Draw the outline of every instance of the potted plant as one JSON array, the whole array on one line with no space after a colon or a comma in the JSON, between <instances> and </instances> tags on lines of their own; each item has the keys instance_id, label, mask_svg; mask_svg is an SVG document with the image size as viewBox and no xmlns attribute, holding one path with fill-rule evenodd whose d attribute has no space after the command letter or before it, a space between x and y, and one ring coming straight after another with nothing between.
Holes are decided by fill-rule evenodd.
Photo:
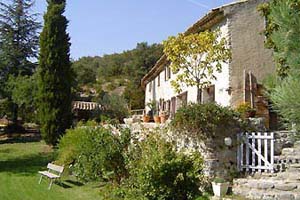
<instances>
[{"instance_id":1,"label":"potted plant","mask_svg":"<svg viewBox=\"0 0 300 200\"><path fill-rule=\"evenodd\" d=\"M256 111L256 109L251 107L250 103L246 102L242 102L244 103L239 104L236 109L237 112L240 113L243 118L255 117Z\"/></svg>"},{"instance_id":2,"label":"potted plant","mask_svg":"<svg viewBox=\"0 0 300 200\"><path fill-rule=\"evenodd\" d=\"M229 185L229 183L225 181L225 179L217 177L218 178L216 178L212 181L212 185L214 194L214 196L218 197L222 197L226 195Z\"/></svg>"},{"instance_id":3,"label":"potted plant","mask_svg":"<svg viewBox=\"0 0 300 200\"><path fill-rule=\"evenodd\" d=\"M148 123L150 120L150 116L148 114L144 114L142 118L143 120L143 122Z\"/></svg>"},{"instance_id":4,"label":"potted plant","mask_svg":"<svg viewBox=\"0 0 300 200\"><path fill-rule=\"evenodd\" d=\"M149 110L146 115L144 113L143 120L145 122L149 122L153 116L156 112L156 101L152 100L154 101L152 101L148 103L147 104L147 108L148 106Z\"/></svg>"},{"instance_id":5,"label":"potted plant","mask_svg":"<svg viewBox=\"0 0 300 200\"><path fill-rule=\"evenodd\" d=\"M160 113L160 117L161 123L165 123L169 116L168 111L161 111Z\"/></svg>"},{"instance_id":6,"label":"potted plant","mask_svg":"<svg viewBox=\"0 0 300 200\"><path fill-rule=\"evenodd\" d=\"M155 123L160 123L161 121L160 116L156 114L155 114L153 118Z\"/></svg>"}]
</instances>

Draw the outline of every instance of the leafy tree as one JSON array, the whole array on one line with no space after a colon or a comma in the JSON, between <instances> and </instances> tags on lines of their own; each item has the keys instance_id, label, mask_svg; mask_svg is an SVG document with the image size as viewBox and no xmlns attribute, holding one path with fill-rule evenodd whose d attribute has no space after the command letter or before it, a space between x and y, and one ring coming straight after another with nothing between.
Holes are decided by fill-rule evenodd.
<instances>
[{"instance_id":1,"label":"leafy tree","mask_svg":"<svg viewBox=\"0 0 300 200\"><path fill-rule=\"evenodd\" d=\"M273 80L268 88L270 97L275 109L281 114L284 119L291 123L295 124L297 129L300 129L300 116L298 111L300 103L298 96L298 92L300 91L300 75L299 71L300 65L300 60L299 56L300 52L300 37L299 39L300 32L299 28L300 24L300 0L273 0L268 3L261 6L260 9L268 21L268 25L265 32L268 39L268 47L274 49L274 57L278 67L276 72L279 77L274 76Z\"/></svg>"},{"instance_id":2,"label":"leafy tree","mask_svg":"<svg viewBox=\"0 0 300 200\"><path fill-rule=\"evenodd\" d=\"M38 108L41 127L41 132L43 137L48 144L55 145L59 137L64 133L66 129L70 127L72 121L71 106L72 97L71 94L71 88L73 80L73 75L69 55L70 47L69 36L66 32L68 22L65 16L63 16L66 4L65 0L48 0L48 5L46 14L44 16L44 27L40 37L40 47L39 66L38 73L39 77L38 86Z\"/></svg>"},{"instance_id":3,"label":"leafy tree","mask_svg":"<svg viewBox=\"0 0 300 200\"><path fill-rule=\"evenodd\" d=\"M92 57L83 57L78 60L78 61L73 63L72 67L76 75L76 81L79 86L81 86L89 84L94 84L96 81L97 69L99 66L99 65L96 60Z\"/></svg>"},{"instance_id":4,"label":"leafy tree","mask_svg":"<svg viewBox=\"0 0 300 200\"><path fill-rule=\"evenodd\" d=\"M274 50L274 57L277 64L277 72L280 77L286 77L289 73L293 73L299 71L300 61L299 55L300 47L300 40L299 36L300 32L299 26L300 26L300 0L273 0L268 3L262 4L259 9L266 18L267 22L267 26L265 32L267 39L266 46Z\"/></svg>"},{"instance_id":5,"label":"leafy tree","mask_svg":"<svg viewBox=\"0 0 300 200\"><path fill-rule=\"evenodd\" d=\"M176 79L171 82L172 85L176 92L180 92L182 90L182 86L196 86L198 89L197 101L200 102L201 98L200 90L205 87L211 84L212 80L216 79L215 73L222 71L222 63L226 63L230 58L230 51L226 44L227 43L225 38L220 38L219 31L209 32L211 31L205 31L198 34L192 34L188 35L180 34L176 37L173 36L168 38L168 40L164 41L164 52L171 63L170 67L171 67L173 73L177 74Z\"/></svg>"},{"instance_id":6,"label":"leafy tree","mask_svg":"<svg viewBox=\"0 0 300 200\"><path fill-rule=\"evenodd\" d=\"M7 84L11 93L13 102L17 104L19 109L19 116L24 120L28 122L34 122L35 120L36 103L36 99L35 99L37 92L36 77L37 76L34 75L30 76L20 76L16 77L10 76L10 77Z\"/></svg>"},{"instance_id":7,"label":"leafy tree","mask_svg":"<svg viewBox=\"0 0 300 200\"><path fill-rule=\"evenodd\" d=\"M99 56L93 57L83 57L73 63L73 68L77 76L77 81L79 90L84 86L104 89L103 85L109 85L118 87L116 81L119 86L125 86L124 95L131 109L139 109L144 107L144 93L141 87L140 80L155 64L157 60L161 57L163 49L162 45L158 44L154 44L150 45L145 42L137 44L136 48L121 53L117 53L100 57Z\"/></svg>"},{"instance_id":8,"label":"leafy tree","mask_svg":"<svg viewBox=\"0 0 300 200\"><path fill-rule=\"evenodd\" d=\"M289 76L284 79L281 83L280 85L276 86L270 94L271 99L274 104L275 109L281 114L284 119L293 124L294 124L296 129L300 131L300 116L299 112L300 106L299 96L300 92L300 79L299 75L297 76Z\"/></svg>"},{"instance_id":9,"label":"leafy tree","mask_svg":"<svg viewBox=\"0 0 300 200\"><path fill-rule=\"evenodd\" d=\"M143 108L144 106L144 92L140 86L141 85L133 81L131 81L127 84L127 88L126 86L123 96L124 94L124 97L127 101L130 109L136 109Z\"/></svg>"},{"instance_id":10,"label":"leafy tree","mask_svg":"<svg viewBox=\"0 0 300 200\"><path fill-rule=\"evenodd\" d=\"M121 122L122 122L124 118L128 116L128 109L126 100L121 96L114 94L104 94L103 98L100 100L100 104L104 107L104 111L102 114L111 119L116 119Z\"/></svg>"},{"instance_id":11,"label":"leafy tree","mask_svg":"<svg viewBox=\"0 0 300 200\"><path fill-rule=\"evenodd\" d=\"M11 91L6 88L9 76L16 77L20 75L31 75L37 66L31 61L37 57L38 47L38 36L37 32L40 28L40 24L37 20L37 14L31 14L31 9L34 2L33 0L12 0L10 4L0 2L0 98L5 98L9 101L10 109L13 114L13 120L15 123L17 119L18 109L17 105L12 103Z\"/></svg>"}]
</instances>

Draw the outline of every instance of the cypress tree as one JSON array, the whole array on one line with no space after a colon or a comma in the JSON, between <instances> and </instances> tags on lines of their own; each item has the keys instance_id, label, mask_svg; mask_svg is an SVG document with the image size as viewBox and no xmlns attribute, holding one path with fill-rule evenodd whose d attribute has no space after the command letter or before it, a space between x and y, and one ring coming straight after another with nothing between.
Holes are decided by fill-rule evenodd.
<instances>
[{"instance_id":1,"label":"cypress tree","mask_svg":"<svg viewBox=\"0 0 300 200\"><path fill-rule=\"evenodd\" d=\"M72 99L71 94L71 88L73 77L70 60L70 39L68 33L66 32L68 21L63 14L65 10L66 0L48 0L47 11L44 16L44 27L40 37L40 44L39 67L38 72L39 76L38 109L42 135L44 140L49 144L55 145L62 134L64 134L65 130L70 127L72 121L71 104Z\"/></svg>"}]
</instances>

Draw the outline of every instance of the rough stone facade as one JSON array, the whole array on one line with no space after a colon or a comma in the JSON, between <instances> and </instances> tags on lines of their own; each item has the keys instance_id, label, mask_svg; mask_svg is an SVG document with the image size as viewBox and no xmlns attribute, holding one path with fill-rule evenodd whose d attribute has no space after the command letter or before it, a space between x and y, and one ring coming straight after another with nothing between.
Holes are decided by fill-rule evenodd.
<instances>
[{"instance_id":1,"label":"rough stone facade","mask_svg":"<svg viewBox=\"0 0 300 200\"><path fill-rule=\"evenodd\" d=\"M230 80L230 86L232 90L231 101L231 105L235 106L244 100L244 95L245 91L244 84L244 69L247 72L251 71L258 83L262 83L262 80L269 74L275 71L275 66L272 55L272 51L264 47L265 36L262 34L265 27L265 21L264 19L257 10L258 5L267 1L265 0L249 0L247 2L226 7L224 12L228 17L229 30L231 50L232 50L232 60L229 66Z\"/></svg>"}]
</instances>

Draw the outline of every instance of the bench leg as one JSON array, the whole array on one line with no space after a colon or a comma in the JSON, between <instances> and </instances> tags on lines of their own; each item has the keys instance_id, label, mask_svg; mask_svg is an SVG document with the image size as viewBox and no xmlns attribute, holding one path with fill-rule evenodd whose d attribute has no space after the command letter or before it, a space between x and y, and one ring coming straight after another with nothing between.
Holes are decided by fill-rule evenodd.
<instances>
[{"instance_id":1,"label":"bench leg","mask_svg":"<svg viewBox=\"0 0 300 200\"><path fill-rule=\"evenodd\" d=\"M53 179L51 179L48 189L49 190L50 190L53 182Z\"/></svg>"},{"instance_id":2,"label":"bench leg","mask_svg":"<svg viewBox=\"0 0 300 200\"><path fill-rule=\"evenodd\" d=\"M43 175L42 177L42 174L39 181L39 185L41 183Z\"/></svg>"}]
</instances>

